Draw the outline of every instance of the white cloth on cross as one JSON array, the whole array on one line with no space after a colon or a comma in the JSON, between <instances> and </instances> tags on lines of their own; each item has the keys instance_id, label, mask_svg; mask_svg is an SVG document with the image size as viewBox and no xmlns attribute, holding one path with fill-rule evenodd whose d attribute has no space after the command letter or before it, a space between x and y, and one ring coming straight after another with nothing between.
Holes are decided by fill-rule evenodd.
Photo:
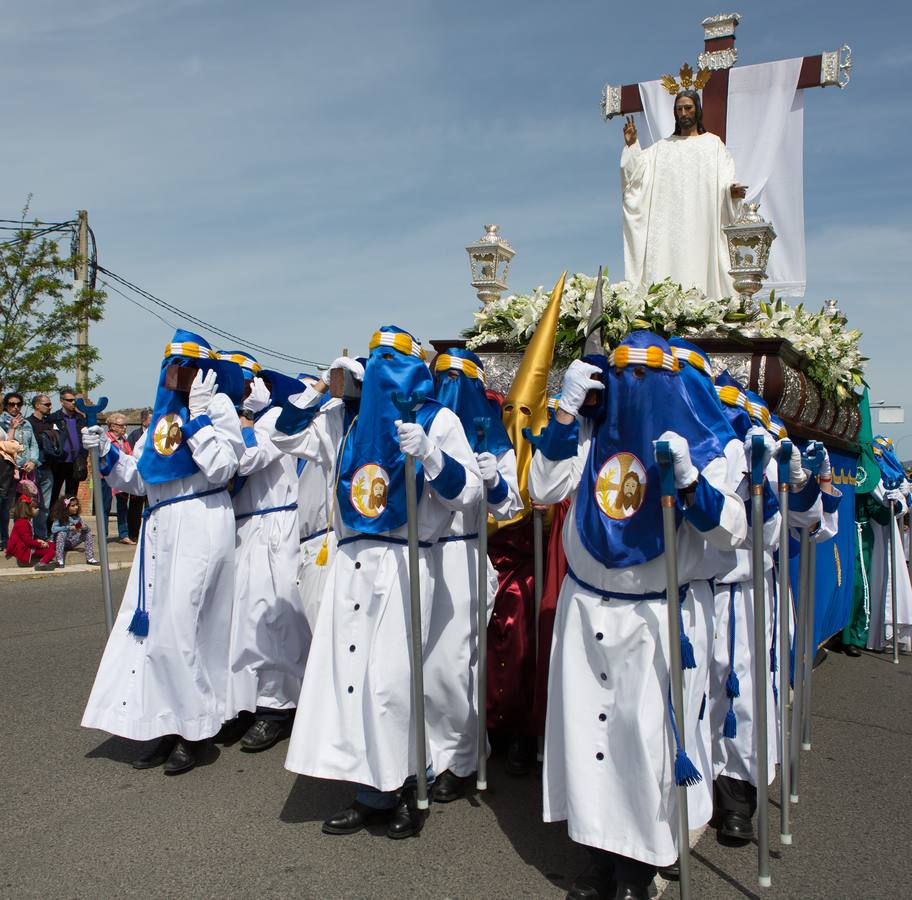
<instances>
[{"instance_id":1,"label":"white cloth on cross","mask_svg":"<svg viewBox=\"0 0 912 900\"><path fill-rule=\"evenodd\" d=\"M735 163L739 181L748 185L747 201L761 203L761 213L774 225L777 235L772 247L765 287L789 296L803 296L806 288L806 272L803 193L803 93L797 87L802 61L801 57L764 64L732 68L729 73L726 134L727 146ZM674 131L673 102L659 80L639 85L644 110L640 141L645 149Z\"/></svg>"}]
</instances>

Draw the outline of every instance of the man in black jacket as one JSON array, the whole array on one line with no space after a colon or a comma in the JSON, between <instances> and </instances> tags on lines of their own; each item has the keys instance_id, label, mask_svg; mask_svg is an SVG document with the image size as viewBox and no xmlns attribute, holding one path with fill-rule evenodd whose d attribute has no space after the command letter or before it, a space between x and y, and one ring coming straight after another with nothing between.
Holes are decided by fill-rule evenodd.
<instances>
[{"instance_id":1,"label":"man in black jacket","mask_svg":"<svg viewBox=\"0 0 912 900\"><path fill-rule=\"evenodd\" d=\"M39 394L32 400L33 412L28 418L36 438L40 452L39 462L35 472L35 479L39 494L40 505L39 511L34 520L34 535L40 539L48 539L47 523L51 505L54 480L54 464L64 461L64 453L61 447L61 437L51 417L51 400L48 394Z\"/></svg>"},{"instance_id":2,"label":"man in black jacket","mask_svg":"<svg viewBox=\"0 0 912 900\"><path fill-rule=\"evenodd\" d=\"M73 390L65 388L60 391L61 408L50 415L50 419L57 429L63 456L62 460L53 464L54 483L52 488L51 505L56 501L63 486L66 491L66 496L76 495L79 482L85 480L87 473L86 462L87 454L82 445L81 429L86 425L86 418L75 406L76 395Z\"/></svg>"}]
</instances>

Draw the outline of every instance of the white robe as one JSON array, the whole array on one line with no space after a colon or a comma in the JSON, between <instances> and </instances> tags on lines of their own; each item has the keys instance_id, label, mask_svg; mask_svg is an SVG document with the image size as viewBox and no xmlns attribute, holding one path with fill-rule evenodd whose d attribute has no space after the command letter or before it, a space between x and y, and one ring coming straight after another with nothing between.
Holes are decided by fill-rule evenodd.
<instances>
[{"instance_id":1,"label":"white robe","mask_svg":"<svg viewBox=\"0 0 912 900\"><path fill-rule=\"evenodd\" d=\"M677 859L676 824L675 749L669 722L667 700L669 690L667 612L665 600L610 600L581 586L568 573L558 599L551 655L543 773L544 821L566 820L572 840L658 866L669 865ZM730 487L727 461L721 457L708 463L701 474L724 498L716 527L702 533L685 520L677 530L677 550L680 583L691 583L684 600L685 609L707 604L708 584L699 578L707 540L719 549L731 549L746 537L744 505ZM564 548L572 572L599 591L638 594L665 591L666 581L663 555L640 565L608 570L585 549L577 530L574 498L563 529ZM534 455L529 476L530 495L539 503L553 504L576 492L589 450L592 423L582 421L577 455L569 460L550 461L540 452Z\"/></svg>"},{"instance_id":2,"label":"white robe","mask_svg":"<svg viewBox=\"0 0 912 900\"><path fill-rule=\"evenodd\" d=\"M889 536L887 528L871 520L874 539L871 555L871 570L869 574L870 608L870 625L867 645L869 649L892 648L893 631L891 577L889 562ZM897 575L897 617L899 628L899 644L907 649L912 639L912 588L903 548L902 533L895 518L890 527L894 528L895 552L895 563ZM884 498L883 488L879 485L875 490L875 495L888 507L890 502ZM897 503L897 512L905 509L905 504Z\"/></svg>"},{"instance_id":3,"label":"white robe","mask_svg":"<svg viewBox=\"0 0 912 900\"><path fill-rule=\"evenodd\" d=\"M410 672L410 614L407 528L404 524L389 535L404 542L397 545L367 536L338 547L331 560L325 593L320 605L314 638L285 765L290 771L315 777L341 780L373 786L382 791L398 789L416 770ZM420 541L433 544L445 533L453 511L470 511L480 499L481 482L475 459L457 416L448 409L440 409L427 432L433 443L465 468L465 486L451 501L436 493L429 479L437 476L429 461L418 511L418 532ZM427 548L419 549L419 576L421 587L423 644L427 640L434 590L433 553ZM337 506L333 524L340 541L355 534L344 525ZM326 414L322 409L310 427Z\"/></svg>"},{"instance_id":4,"label":"white robe","mask_svg":"<svg viewBox=\"0 0 912 900\"><path fill-rule=\"evenodd\" d=\"M425 654L425 680L427 732L434 769L438 774L448 770L461 778L476 772L479 719L477 691L478 663L477 648L478 628L478 539L465 536L479 532L478 507L468 512L454 513L446 532L434 547L434 599ZM506 482L507 494L499 504L489 503L489 514L500 520L512 519L523 507L517 480L515 452L511 448L498 459L498 470ZM498 584L496 569L487 561L487 619L491 614Z\"/></svg>"},{"instance_id":5,"label":"white robe","mask_svg":"<svg viewBox=\"0 0 912 900\"><path fill-rule=\"evenodd\" d=\"M191 741L212 737L225 721L231 603L234 591L234 515L227 489L213 494L167 505L151 513L144 527L121 606L105 648L82 721L83 727L96 728L137 741L176 733ZM199 471L181 479L159 484L145 484L136 466L149 432L137 443L135 456L121 454L107 478L113 488L148 497L149 509L170 498L191 495L227 485L238 465L236 447L243 444L236 414L227 395L215 394L207 411L213 421L187 440ZM140 559L144 556L149 635L139 639L128 631L137 604Z\"/></svg>"},{"instance_id":6,"label":"white robe","mask_svg":"<svg viewBox=\"0 0 912 900\"><path fill-rule=\"evenodd\" d=\"M254 445L245 447L239 461L238 475L247 479L233 501L236 520L236 564L234 609L232 619L228 718L243 710L255 711L257 707L285 710L296 707L311 637L297 585L299 542L297 511L293 507L297 500L297 476L294 459L277 449L270 437L280 409L270 409L254 424ZM274 510L260 515L257 511Z\"/></svg>"},{"instance_id":7,"label":"white robe","mask_svg":"<svg viewBox=\"0 0 912 900\"><path fill-rule=\"evenodd\" d=\"M730 261L722 226L734 221L737 210L728 190L736 180L734 163L724 144L716 135L708 133L688 138L673 135L642 150L638 142L622 151L621 164L624 231L625 279L633 284L648 286L669 277L687 289L695 286L710 298L733 297L735 293L729 273Z\"/></svg>"}]
</instances>

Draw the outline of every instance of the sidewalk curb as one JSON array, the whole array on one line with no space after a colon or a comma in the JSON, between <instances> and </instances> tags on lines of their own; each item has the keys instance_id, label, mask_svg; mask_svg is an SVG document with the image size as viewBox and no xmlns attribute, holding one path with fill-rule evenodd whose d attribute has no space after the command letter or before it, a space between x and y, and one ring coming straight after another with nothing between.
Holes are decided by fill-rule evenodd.
<instances>
[{"instance_id":1,"label":"sidewalk curb","mask_svg":"<svg viewBox=\"0 0 912 900\"><path fill-rule=\"evenodd\" d=\"M101 568L97 566L91 566L84 564L76 564L56 569L52 571L36 571L31 568L21 568L0 569L0 583L13 581L37 579L48 577L62 577L73 574L79 574L93 572L100 575ZM131 568L133 560L112 562L109 565L109 571L113 572Z\"/></svg>"}]
</instances>

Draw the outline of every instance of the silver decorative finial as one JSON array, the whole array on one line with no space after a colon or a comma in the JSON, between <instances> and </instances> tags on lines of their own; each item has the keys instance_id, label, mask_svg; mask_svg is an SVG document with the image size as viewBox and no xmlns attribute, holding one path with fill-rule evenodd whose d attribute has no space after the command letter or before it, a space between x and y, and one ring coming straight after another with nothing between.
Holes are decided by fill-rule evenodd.
<instances>
[{"instance_id":1,"label":"silver decorative finial","mask_svg":"<svg viewBox=\"0 0 912 900\"><path fill-rule=\"evenodd\" d=\"M509 243L498 234L498 224L485 224L485 234L474 243L466 247L470 260L472 286L476 288L478 298L485 305L498 299L505 290L510 264L515 252Z\"/></svg>"}]
</instances>

